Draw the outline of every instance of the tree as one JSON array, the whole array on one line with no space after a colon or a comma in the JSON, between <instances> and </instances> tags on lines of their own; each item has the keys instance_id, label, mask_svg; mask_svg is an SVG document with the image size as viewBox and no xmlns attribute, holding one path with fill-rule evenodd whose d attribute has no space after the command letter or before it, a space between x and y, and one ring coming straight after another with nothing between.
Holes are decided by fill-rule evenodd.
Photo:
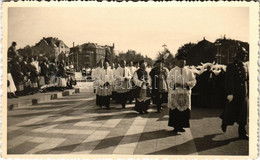
<instances>
[{"instance_id":1,"label":"tree","mask_svg":"<svg viewBox=\"0 0 260 160\"><path fill-rule=\"evenodd\" d=\"M148 63L146 64L152 65L154 63L152 59L146 56L144 56L140 53L138 53L134 50L129 50L125 53L121 53L117 56L116 54L115 57L114 57L112 62L117 63L121 62L119 61L121 60L125 60L128 65L131 61L134 63L136 63L143 59L144 60Z\"/></svg>"},{"instance_id":2,"label":"tree","mask_svg":"<svg viewBox=\"0 0 260 160\"><path fill-rule=\"evenodd\" d=\"M164 59L164 61L165 67L170 68L171 68L172 64L173 66L175 62L175 59L172 53L166 48L164 51L160 52L158 52L158 54L156 58L156 60L160 60Z\"/></svg>"},{"instance_id":3,"label":"tree","mask_svg":"<svg viewBox=\"0 0 260 160\"><path fill-rule=\"evenodd\" d=\"M23 48L17 50L20 55L23 56L32 57L33 56L32 53L32 48L28 45Z\"/></svg>"},{"instance_id":4,"label":"tree","mask_svg":"<svg viewBox=\"0 0 260 160\"><path fill-rule=\"evenodd\" d=\"M185 55L183 56L188 57L192 48L197 44L195 44L190 42L188 43L187 43L182 46L177 50L177 54L175 55Z\"/></svg>"}]
</instances>

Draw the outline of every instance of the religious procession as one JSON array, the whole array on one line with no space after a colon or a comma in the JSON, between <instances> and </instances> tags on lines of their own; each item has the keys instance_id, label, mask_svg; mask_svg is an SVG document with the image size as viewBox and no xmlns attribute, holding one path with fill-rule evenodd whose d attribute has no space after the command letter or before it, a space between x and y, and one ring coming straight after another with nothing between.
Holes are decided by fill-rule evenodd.
<instances>
[{"instance_id":1,"label":"religious procession","mask_svg":"<svg viewBox=\"0 0 260 160\"><path fill-rule=\"evenodd\" d=\"M55 59L48 59L47 57L27 54L23 55L16 50L17 43L13 42L8 51L7 96L11 103L20 103L27 99L35 99L34 95L41 96L52 94L69 91L75 92L74 88L85 89L81 98L75 95L56 103L63 104L73 111L89 114L103 114L105 115L118 113L113 117L127 114L137 118L147 119L152 116L161 117L165 116L165 125L171 129L171 136L178 135L186 136L194 127L194 116L198 115L198 107L207 112L221 111L223 112L214 114L221 123L211 128L217 128L225 135L230 135L230 127L238 133L232 135L241 140L249 141L248 128L249 66L247 58L248 52L244 47L240 46L237 49L231 63L225 64L217 63L220 61L209 63L201 63L198 65L189 65L191 59L184 54L176 54L173 59L169 59L169 55L173 54L165 47L161 55L156 58L152 63L152 68L150 59L139 58L138 61L134 60L134 55L131 59L124 58L113 60L109 59L109 51L107 48L105 56L99 59L93 68L81 66L81 70L78 64L72 61L64 59L59 60ZM53 101L53 107L48 103L44 108L49 108L59 110L64 117L70 116L71 111L63 112ZM80 103L82 100L86 101L81 104L83 108L81 110L77 110L72 103ZM98 123L99 119L103 116L101 115L91 123ZM89 104L92 100L87 100L90 96L94 98L93 104ZM78 119L78 113L72 117ZM83 84L88 84L84 87L79 85ZM135 127L135 122L131 125Z\"/></svg>"},{"instance_id":2,"label":"religious procession","mask_svg":"<svg viewBox=\"0 0 260 160\"><path fill-rule=\"evenodd\" d=\"M186 57L182 55L176 55L176 60L170 68L165 66L164 58L156 60L152 68L147 68L147 63L143 60L139 60L137 67L133 66L132 60L127 64L125 60L121 60L117 67L114 67L114 63L106 59L101 59L98 64L97 68L93 69L92 73L94 93L96 93L96 105L110 110L110 103L116 103L121 105L123 109L127 108L127 105L135 102L134 110L139 114L147 114L150 105L154 103L159 114L163 109L163 104L165 104L169 110L169 115L168 126L173 127L173 132L185 132L185 128L191 127L189 121L192 110L191 106L192 100L199 105L203 107L208 107L215 104L220 105L225 110L220 117L222 120L221 130L225 132L228 125L233 125L236 121L239 125L238 135L240 139L249 139L245 127L247 123L248 89L248 62L244 62L246 50L242 47L237 50L234 62L227 65L222 65L214 63L206 63L199 66L186 66ZM197 92L200 96L195 96Z\"/></svg>"},{"instance_id":3,"label":"religious procession","mask_svg":"<svg viewBox=\"0 0 260 160\"><path fill-rule=\"evenodd\" d=\"M16 7L20 4L9 3L4 6L4 18L3 41L3 115L3 154L8 156L31 155L63 156L67 154L71 156L100 155L108 155L113 154L115 158L122 155L151 156L159 159L164 157L158 155L173 155L177 157L164 156L168 158L184 157L184 155L217 157L252 158L257 154L256 140L257 136L257 83L256 64L257 58L257 23L253 23L257 15L257 7L253 3L247 4L243 7L239 4L213 6L209 5L184 7L188 4L178 5L168 3L160 6L151 3L137 5L119 4L114 7L107 7L97 4L87 4L80 7L67 7L63 6L49 7L26 6Z\"/></svg>"}]
</instances>

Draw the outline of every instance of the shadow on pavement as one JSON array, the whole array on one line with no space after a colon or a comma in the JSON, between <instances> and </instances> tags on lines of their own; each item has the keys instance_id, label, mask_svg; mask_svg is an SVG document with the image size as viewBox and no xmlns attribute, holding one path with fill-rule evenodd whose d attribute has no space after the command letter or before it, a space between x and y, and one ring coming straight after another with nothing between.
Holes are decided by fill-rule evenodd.
<instances>
[{"instance_id":1,"label":"shadow on pavement","mask_svg":"<svg viewBox=\"0 0 260 160\"><path fill-rule=\"evenodd\" d=\"M105 149L109 147L116 147L119 143L126 144L134 143L139 142L147 141L152 140L169 137L170 136L176 136L180 134L175 134L171 131L162 130L158 130L156 131L146 132L135 134L129 135L125 135L108 138L103 139L102 141L100 140L95 140L83 143L76 143L68 145L66 145L54 148L54 149L43 150L36 153L37 154L49 152L49 151L54 152L72 151L73 150L80 145L81 146L80 150L76 150L78 151L76 152L85 151L89 148L88 147L93 145L94 144L98 143L98 144L94 149L94 150L98 150ZM122 143L121 140L124 138L126 138L129 140ZM142 138L143 135L145 135L145 138ZM140 140L138 137L141 135Z\"/></svg>"},{"instance_id":2,"label":"shadow on pavement","mask_svg":"<svg viewBox=\"0 0 260 160\"><path fill-rule=\"evenodd\" d=\"M221 108L208 108L196 107L192 107L191 112L191 119L197 119L208 118L219 117L222 113L225 110Z\"/></svg>"},{"instance_id":3,"label":"shadow on pavement","mask_svg":"<svg viewBox=\"0 0 260 160\"><path fill-rule=\"evenodd\" d=\"M149 155L160 154L167 154L171 155L174 151L178 150L180 154L183 155L195 154L196 152L200 152L206 150L208 150L216 148L227 145L228 144L231 142L233 142L239 140L238 138L234 138L225 140L214 141L213 138L218 135L221 135L219 134L214 134L210 135L207 135L203 137L194 139L186 142L182 144L177 145L169 148L154 152L148 154L151 154ZM193 144L191 143L195 143L196 149L197 150L191 150L187 149Z\"/></svg>"}]
</instances>

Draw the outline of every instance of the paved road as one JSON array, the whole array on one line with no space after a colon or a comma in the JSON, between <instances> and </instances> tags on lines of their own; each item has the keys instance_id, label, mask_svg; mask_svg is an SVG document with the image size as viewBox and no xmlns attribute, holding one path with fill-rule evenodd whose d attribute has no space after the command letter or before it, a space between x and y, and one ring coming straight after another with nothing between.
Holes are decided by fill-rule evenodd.
<instances>
[{"instance_id":1,"label":"paved road","mask_svg":"<svg viewBox=\"0 0 260 160\"><path fill-rule=\"evenodd\" d=\"M8 112L8 154L122 154L175 155L248 155L248 141L237 139L237 126L227 127L227 133L223 134L220 129L220 119L217 117L221 114L221 109L212 109L192 108L191 129L187 128L185 133L175 135L171 128L167 126L168 116L168 112L166 108L162 113L158 114L153 106L149 110L150 114L138 115L133 109L133 105L129 104L126 109L121 109L120 105L112 103L111 110L101 109L95 105L95 95L91 92L84 91L78 94L54 100L31 107Z\"/></svg>"}]
</instances>

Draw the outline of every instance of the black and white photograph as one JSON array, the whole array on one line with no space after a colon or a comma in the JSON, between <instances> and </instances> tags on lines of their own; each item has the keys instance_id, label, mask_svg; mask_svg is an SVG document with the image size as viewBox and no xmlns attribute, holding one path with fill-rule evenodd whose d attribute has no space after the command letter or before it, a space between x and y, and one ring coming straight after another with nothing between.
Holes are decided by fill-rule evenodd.
<instances>
[{"instance_id":1,"label":"black and white photograph","mask_svg":"<svg viewBox=\"0 0 260 160\"><path fill-rule=\"evenodd\" d=\"M3 130L3 155L8 156L35 156L39 155L54 156L122 155L169 156L230 156L246 158L256 158L257 152L258 109L257 105L258 91L257 75L258 41L259 4L252 2L222 3L223 5L216 3L177 3L112 3L85 3L73 6L78 2L71 2L72 6L59 5L67 2L57 2L52 6L50 1L41 5L34 2L19 3L3 2L3 29L5 38L3 40L3 93L2 104Z\"/></svg>"}]
</instances>

